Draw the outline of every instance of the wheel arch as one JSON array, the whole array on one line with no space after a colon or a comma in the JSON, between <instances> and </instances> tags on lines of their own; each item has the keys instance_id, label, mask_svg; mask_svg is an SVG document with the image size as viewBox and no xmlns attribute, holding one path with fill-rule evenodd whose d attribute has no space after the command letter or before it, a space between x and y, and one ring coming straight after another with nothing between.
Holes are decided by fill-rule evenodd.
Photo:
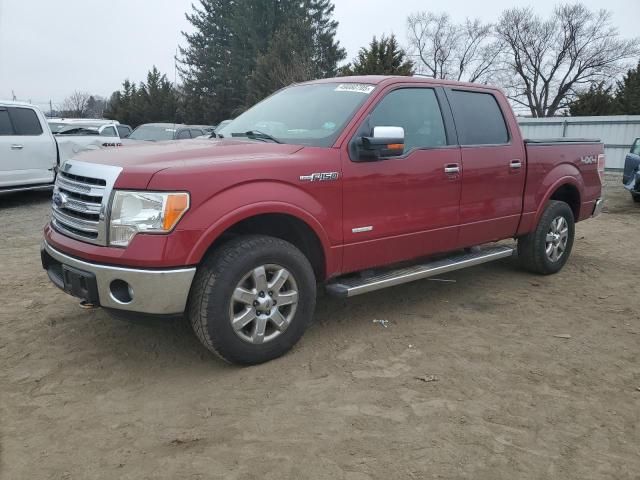
<instances>
[{"instance_id":1,"label":"wheel arch","mask_svg":"<svg viewBox=\"0 0 640 480\"><path fill-rule=\"evenodd\" d=\"M546 178L541 184L541 189L545 193L539 197L541 200L537 206L534 227L538 223L546 207L547 203L551 200L556 200L563 201L569 205L573 213L576 222L579 220L582 200L584 191L584 183L579 171L573 164L561 164L549 173Z\"/></svg>"},{"instance_id":2,"label":"wheel arch","mask_svg":"<svg viewBox=\"0 0 640 480\"><path fill-rule=\"evenodd\" d=\"M319 281L326 279L329 274L337 268L336 264L337 260L331 254L330 242L320 223L310 214L301 208L289 204L277 202L247 205L234 211L217 222L200 238L189 257L189 264L199 264L204 256L230 239L245 234L258 234L276 237L291 243L303 252L310 262Z\"/></svg>"}]
</instances>

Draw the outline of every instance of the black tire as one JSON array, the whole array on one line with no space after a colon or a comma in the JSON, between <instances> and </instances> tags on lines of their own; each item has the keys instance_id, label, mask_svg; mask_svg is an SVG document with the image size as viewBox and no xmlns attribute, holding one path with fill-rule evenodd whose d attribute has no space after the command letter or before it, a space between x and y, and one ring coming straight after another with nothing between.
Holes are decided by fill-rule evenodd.
<instances>
[{"instance_id":1,"label":"black tire","mask_svg":"<svg viewBox=\"0 0 640 480\"><path fill-rule=\"evenodd\" d=\"M527 270L536 273L545 275L554 274L561 270L566 263L571 253L575 235L575 222L573 212L567 203L560 201L551 200L548 203L535 230L531 233L518 239L518 255L522 266ZM568 230L568 236L565 249L560 257L554 261L547 255L547 234L551 231L552 223L557 217L562 217L566 222Z\"/></svg>"},{"instance_id":2,"label":"black tire","mask_svg":"<svg viewBox=\"0 0 640 480\"><path fill-rule=\"evenodd\" d=\"M639 203L640 203L640 193L637 194L633 193L631 195L634 202Z\"/></svg>"},{"instance_id":3,"label":"black tire","mask_svg":"<svg viewBox=\"0 0 640 480\"><path fill-rule=\"evenodd\" d=\"M316 282L312 266L303 253L291 244L281 239L265 236L252 235L235 238L207 256L199 267L191 290L187 312L193 328L196 334L205 347L227 362L244 365L259 364L281 356L290 350L301 337L312 320L316 299ZM298 294L296 308L288 327L275 338L260 344L251 343L240 337L231 325L230 311L233 293L244 277L260 266L274 264L284 267L292 276L296 284Z\"/></svg>"}]
</instances>

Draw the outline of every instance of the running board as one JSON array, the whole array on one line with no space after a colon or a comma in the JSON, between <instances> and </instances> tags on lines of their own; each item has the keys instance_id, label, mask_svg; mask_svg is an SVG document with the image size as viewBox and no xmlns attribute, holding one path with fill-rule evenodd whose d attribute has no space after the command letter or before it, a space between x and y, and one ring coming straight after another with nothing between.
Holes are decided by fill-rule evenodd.
<instances>
[{"instance_id":1,"label":"running board","mask_svg":"<svg viewBox=\"0 0 640 480\"><path fill-rule=\"evenodd\" d=\"M430 262L384 272L368 277L345 277L336 279L326 287L328 293L335 296L344 297L350 297L434 276L512 256L515 252L514 248L506 246L491 246L469 253L461 253L445 258L438 259Z\"/></svg>"}]
</instances>

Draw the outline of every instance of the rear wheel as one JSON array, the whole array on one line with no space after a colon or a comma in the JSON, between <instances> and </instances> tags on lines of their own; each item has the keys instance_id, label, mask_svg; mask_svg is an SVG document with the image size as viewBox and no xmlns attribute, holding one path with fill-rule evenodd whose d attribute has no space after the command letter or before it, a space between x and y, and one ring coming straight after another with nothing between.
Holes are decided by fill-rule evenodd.
<instances>
[{"instance_id":1,"label":"rear wheel","mask_svg":"<svg viewBox=\"0 0 640 480\"><path fill-rule=\"evenodd\" d=\"M640 193L637 194L633 193L632 194L632 198L634 202L639 203L640 203Z\"/></svg>"},{"instance_id":2,"label":"rear wheel","mask_svg":"<svg viewBox=\"0 0 640 480\"><path fill-rule=\"evenodd\" d=\"M307 258L293 245L280 239L264 236L246 236L232 240L206 258L198 270L189 301L188 314L195 332L205 347L230 363L245 364L258 364L280 356L290 350L300 338L311 321L315 304L316 286L313 270Z\"/></svg>"},{"instance_id":3,"label":"rear wheel","mask_svg":"<svg viewBox=\"0 0 640 480\"><path fill-rule=\"evenodd\" d=\"M535 231L523 237L518 240L518 254L523 267L530 271L541 274L552 274L560 271L569 258L573 245L575 233L574 217L571 208L564 202L551 200L548 204L540 219Z\"/></svg>"}]
</instances>

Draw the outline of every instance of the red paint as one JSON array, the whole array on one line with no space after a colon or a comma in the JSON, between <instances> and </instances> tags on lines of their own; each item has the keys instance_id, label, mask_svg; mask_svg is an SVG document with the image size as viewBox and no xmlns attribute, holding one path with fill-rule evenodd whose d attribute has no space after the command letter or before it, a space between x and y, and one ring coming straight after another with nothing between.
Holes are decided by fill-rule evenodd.
<instances>
[{"instance_id":1,"label":"red paint","mask_svg":"<svg viewBox=\"0 0 640 480\"><path fill-rule=\"evenodd\" d=\"M584 165L579 158L602 153L602 144L524 144L515 118L504 95L498 89L413 77L355 77L338 82L375 83L378 87L357 113L331 148L302 147L234 139L215 141L163 142L155 145L98 151L86 155L80 160L123 166L115 188L188 191L191 195L191 208L170 235L137 235L127 249L96 246L68 238L46 226L45 238L56 248L70 255L94 262L132 267L159 268L197 265L213 242L237 222L258 214L275 213L291 215L306 223L317 236L325 252L327 277L525 234L534 228L546 202L559 187L568 183L579 191L581 205L578 221L590 217L595 201L602 193L596 164ZM403 157L375 162L351 162L348 145L363 120L382 97L398 86L460 86L495 94L502 109L511 136L507 145L474 147L451 146L427 150L414 150ZM323 182L301 182L300 176L318 172L340 172L339 180ZM459 164L460 174L444 174L444 165ZM521 160L522 168L517 170L509 168L512 160ZM374 227L370 232L353 233L353 228Z\"/></svg>"}]
</instances>

